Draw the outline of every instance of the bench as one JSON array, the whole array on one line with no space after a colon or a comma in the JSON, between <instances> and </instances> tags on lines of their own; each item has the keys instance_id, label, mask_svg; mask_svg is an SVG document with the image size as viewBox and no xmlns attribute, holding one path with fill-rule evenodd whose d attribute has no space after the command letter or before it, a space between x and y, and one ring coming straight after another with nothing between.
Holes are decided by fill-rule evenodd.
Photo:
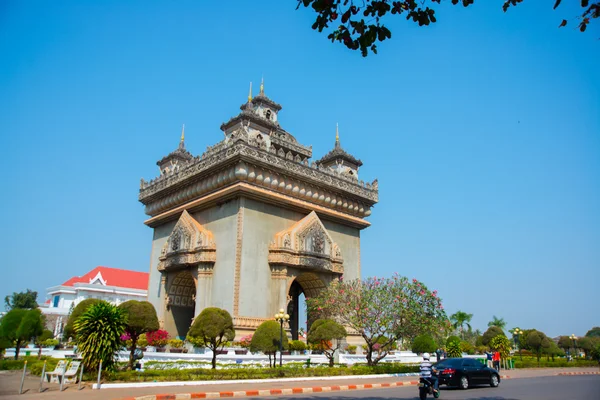
<instances>
[{"instance_id":1,"label":"bench","mask_svg":"<svg viewBox=\"0 0 600 400\"><path fill-rule=\"evenodd\" d=\"M58 377L59 381L64 378L64 383L76 383L77 381L77 373L81 363L80 361L72 361L69 366L68 370L62 375Z\"/></svg>"},{"instance_id":2,"label":"bench","mask_svg":"<svg viewBox=\"0 0 600 400\"><path fill-rule=\"evenodd\" d=\"M68 360L60 360L53 371L49 372L46 372L45 375L49 383L50 382L59 383L59 378L64 372L66 368Z\"/></svg>"}]
</instances>

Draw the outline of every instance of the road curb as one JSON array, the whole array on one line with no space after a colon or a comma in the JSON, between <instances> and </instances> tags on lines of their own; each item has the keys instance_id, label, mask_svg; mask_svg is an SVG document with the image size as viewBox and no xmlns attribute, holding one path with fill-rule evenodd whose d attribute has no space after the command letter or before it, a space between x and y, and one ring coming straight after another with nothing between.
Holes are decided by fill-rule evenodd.
<instances>
[{"instance_id":1,"label":"road curb","mask_svg":"<svg viewBox=\"0 0 600 400\"><path fill-rule=\"evenodd\" d=\"M236 391L203 392L189 393L147 395L136 397L128 397L121 400L173 400L188 399L211 398L247 397L256 396L262 396L285 395L302 394L328 392L385 388L405 386L414 386L418 384L418 381L402 381L398 382L349 385L338 385L296 388L274 389Z\"/></svg>"},{"instance_id":2,"label":"road curb","mask_svg":"<svg viewBox=\"0 0 600 400\"><path fill-rule=\"evenodd\" d=\"M212 398L246 397L259 396L266 396L287 395L317 393L356 390L376 389L407 386L417 386L418 380L413 381L403 381L387 383L358 384L356 385L340 385L292 388L234 391L197 392L193 393L164 394L150 395L123 398L122 400L172 400L189 399ZM510 376L504 375L500 379L510 379Z\"/></svg>"},{"instance_id":3,"label":"road curb","mask_svg":"<svg viewBox=\"0 0 600 400\"><path fill-rule=\"evenodd\" d=\"M583 372L562 372L557 374L557 375L562 376L581 375L600 375L600 372L591 372L585 371Z\"/></svg>"}]
</instances>

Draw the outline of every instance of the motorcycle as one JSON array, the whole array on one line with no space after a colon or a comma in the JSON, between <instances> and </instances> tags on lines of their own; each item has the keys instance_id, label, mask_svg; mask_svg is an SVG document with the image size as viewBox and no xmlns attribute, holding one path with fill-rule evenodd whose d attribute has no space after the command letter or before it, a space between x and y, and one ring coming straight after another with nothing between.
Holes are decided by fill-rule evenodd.
<instances>
[{"instance_id":1,"label":"motorcycle","mask_svg":"<svg viewBox=\"0 0 600 400\"><path fill-rule=\"evenodd\" d=\"M439 389L438 391L434 391L433 384L428 378L420 378L418 386L419 388L419 396L420 400L426 400L428 395L432 394L435 399L439 398L440 394Z\"/></svg>"}]
</instances>

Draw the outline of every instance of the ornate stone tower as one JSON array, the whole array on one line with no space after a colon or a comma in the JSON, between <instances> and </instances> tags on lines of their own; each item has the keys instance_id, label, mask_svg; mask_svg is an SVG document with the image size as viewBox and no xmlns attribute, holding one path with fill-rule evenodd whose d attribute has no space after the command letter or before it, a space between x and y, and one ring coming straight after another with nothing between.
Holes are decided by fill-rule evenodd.
<instances>
[{"instance_id":1,"label":"ornate stone tower","mask_svg":"<svg viewBox=\"0 0 600 400\"><path fill-rule=\"evenodd\" d=\"M152 246L148 299L155 307L164 327L173 336L184 337L194 317L208 306L224 308L232 314L238 337L254 331L261 322L271 318L282 307L291 315L291 335L297 339L299 295L314 296L336 277L360 278L360 231L370 225L365 219L378 199L377 181L366 183L358 180L358 169L363 163L341 149L337 133L335 148L320 160L311 164L312 148L301 144L279 124L279 113L282 107L267 97L261 84L260 93L253 99L251 92L238 115L220 126L225 138L195 158L185 149L183 131L179 148L158 162L160 176L148 182L142 180L139 197L149 217L144 223L154 230Z\"/></svg>"}]
</instances>

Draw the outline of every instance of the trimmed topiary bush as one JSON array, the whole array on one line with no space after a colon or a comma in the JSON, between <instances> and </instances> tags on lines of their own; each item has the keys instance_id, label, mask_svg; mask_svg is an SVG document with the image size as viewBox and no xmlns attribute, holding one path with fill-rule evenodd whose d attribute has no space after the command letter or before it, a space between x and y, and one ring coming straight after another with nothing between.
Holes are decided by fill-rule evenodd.
<instances>
[{"instance_id":1,"label":"trimmed topiary bush","mask_svg":"<svg viewBox=\"0 0 600 400\"><path fill-rule=\"evenodd\" d=\"M279 349L280 345L280 341L281 329L280 325L277 321L271 320L264 322L258 327L253 336L250 347L250 352L262 352L269 356L269 364L274 367L276 363L275 354ZM288 339L285 333L283 335L283 349L287 349L288 345ZM273 355L273 362L271 362L272 357Z\"/></svg>"},{"instance_id":2,"label":"trimmed topiary bush","mask_svg":"<svg viewBox=\"0 0 600 400\"><path fill-rule=\"evenodd\" d=\"M216 361L217 351L222 349L225 344L233 340L235 336L235 332L231 316L226 310L214 307L210 307L203 310L195 319L187 334L190 342L194 340L200 341L213 352L212 363L212 368L216 370Z\"/></svg>"}]
</instances>

